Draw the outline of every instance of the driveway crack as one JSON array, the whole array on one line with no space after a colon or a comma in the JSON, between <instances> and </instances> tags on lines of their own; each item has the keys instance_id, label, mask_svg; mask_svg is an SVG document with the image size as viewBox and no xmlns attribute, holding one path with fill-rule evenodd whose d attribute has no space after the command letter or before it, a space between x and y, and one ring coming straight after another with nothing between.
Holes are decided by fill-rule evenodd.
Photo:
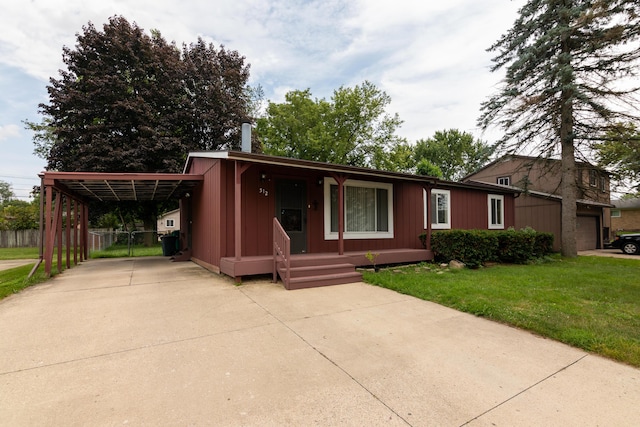
<instances>
[{"instance_id":1,"label":"driveway crack","mask_svg":"<svg viewBox=\"0 0 640 427\"><path fill-rule=\"evenodd\" d=\"M468 425L472 422L491 412L512 400L526 392L534 388L565 370L578 363L590 355L585 353L585 355L552 373L546 377L540 380L505 400L501 402L487 410L475 417L462 424L461 427Z\"/></svg>"}]
</instances>

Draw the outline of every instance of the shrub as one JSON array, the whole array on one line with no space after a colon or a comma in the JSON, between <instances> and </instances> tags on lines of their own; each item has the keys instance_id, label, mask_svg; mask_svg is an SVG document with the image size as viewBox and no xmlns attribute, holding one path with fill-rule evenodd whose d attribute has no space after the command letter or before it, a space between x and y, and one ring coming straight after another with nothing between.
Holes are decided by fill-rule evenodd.
<instances>
[{"instance_id":1,"label":"shrub","mask_svg":"<svg viewBox=\"0 0 640 427\"><path fill-rule=\"evenodd\" d=\"M436 231L432 233L431 246L437 259L442 261L459 260L471 268L475 268L489 261L497 261L505 263L526 263L549 254L552 250L553 238L552 233L539 233L529 227L518 231L511 229L502 231L484 230L456 230ZM426 233L422 233L419 237L426 248Z\"/></svg>"}]
</instances>

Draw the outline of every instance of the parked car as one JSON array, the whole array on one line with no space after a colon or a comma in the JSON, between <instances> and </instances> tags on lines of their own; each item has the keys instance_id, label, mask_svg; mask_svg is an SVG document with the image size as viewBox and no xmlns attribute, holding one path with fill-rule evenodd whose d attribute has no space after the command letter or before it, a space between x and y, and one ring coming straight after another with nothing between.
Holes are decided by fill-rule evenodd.
<instances>
[{"instance_id":1,"label":"parked car","mask_svg":"<svg viewBox=\"0 0 640 427\"><path fill-rule=\"evenodd\" d=\"M640 232L635 234L629 234L617 236L613 242L611 243L611 247L620 249L626 254L640 254Z\"/></svg>"}]
</instances>

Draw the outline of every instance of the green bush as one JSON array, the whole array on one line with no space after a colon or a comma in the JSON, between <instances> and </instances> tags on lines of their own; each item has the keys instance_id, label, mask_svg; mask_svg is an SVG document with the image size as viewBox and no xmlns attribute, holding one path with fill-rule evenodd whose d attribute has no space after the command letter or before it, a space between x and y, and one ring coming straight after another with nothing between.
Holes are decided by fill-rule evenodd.
<instances>
[{"instance_id":1,"label":"green bush","mask_svg":"<svg viewBox=\"0 0 640 427\"><path fill-rule=\"evenodd\" d=\"M431 242L431 247L437 259L442 261L459 260L471 268L475 268L489 261L497 261L503 263L526 263L552 253L553 237L552 233L539 233L530 228L517 231L513 229L505 230L456 230L436 231L432 233ZM419 237L426 248L426 234L422 233Z\"/></svg>"}]
</instances>

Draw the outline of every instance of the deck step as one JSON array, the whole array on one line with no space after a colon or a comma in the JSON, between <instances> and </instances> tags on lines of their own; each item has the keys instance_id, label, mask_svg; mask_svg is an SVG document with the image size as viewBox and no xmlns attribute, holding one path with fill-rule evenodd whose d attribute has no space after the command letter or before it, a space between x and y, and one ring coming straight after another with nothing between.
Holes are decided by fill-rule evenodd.
<instances>
[{"instance_id":1,"label":"deck step","mask_svg":"<svg viewBox=\"0 0 640 427\"><path fill-rule=\"evenodd\" d=\"M339 263L341 264L321 265L312 265L293 267L290 268L290 277L295 278L300 277L317 276L325 274L333 274L355 272L355 265L347 263ZM285 271L284 266L280 266L278 270L281 275L284 275Z\"/></svg>"},{"instance_id":2,"label":"deck step","mask_svg":"<svg viewBox=\"0 0 640 427\"><path fill-rule=\"evenodd\" d=\"M363 278L360 273L353 271L353 272L325 274L314 276L308 276L291 278L288 289L290 290L326 286L359 282Z\"/></svg>"},{"instance_id":3,"label":"deck step","mask_svg":"<svg viewBox=\"0 0 640 427\"><path fill-rule=\"evenodd\" d=\"M362 275L355 271L355 266L345 261L344 257L324 257L320 258L312 257L305 258L296 260L289 269L289 285L284 284L287 289L298 289L341 284L358 282L362 280ZM278 264L278 273L283 282L287 272L286 267L282 264Z\"/></svg>"}]
</instances>

